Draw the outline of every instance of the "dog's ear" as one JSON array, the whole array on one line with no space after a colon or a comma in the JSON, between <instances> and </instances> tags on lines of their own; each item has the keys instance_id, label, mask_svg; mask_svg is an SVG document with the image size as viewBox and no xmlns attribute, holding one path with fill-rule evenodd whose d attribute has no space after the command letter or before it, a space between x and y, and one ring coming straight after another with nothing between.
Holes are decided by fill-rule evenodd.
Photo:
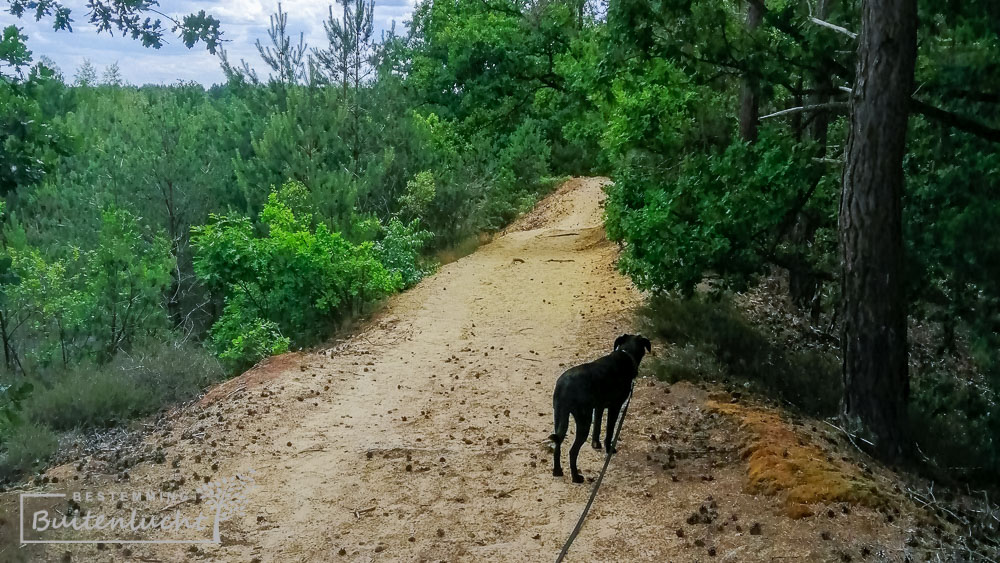
<instances>
[{"instance_id":1,"label":"dog's ear","mask_svg":"<svg viewBox=\"0 0 1000 563\"><path fill-rule=\"evenodd\" d=\"M625 341L628 336L627 334L623 334L616 339L613 346L613 350L617 350L624 341Z\"/></svg>"},{"instance_id":2,"label":"dog's ear","mask_svg":"<svg viewBox=\"0 0 1000 563\"><path fill-rule=\"evenodd\" d=\"M648 338L642 337L641 338L642 342L647 352L651 352L651 342Z\"/></svg>"}]
</instances>

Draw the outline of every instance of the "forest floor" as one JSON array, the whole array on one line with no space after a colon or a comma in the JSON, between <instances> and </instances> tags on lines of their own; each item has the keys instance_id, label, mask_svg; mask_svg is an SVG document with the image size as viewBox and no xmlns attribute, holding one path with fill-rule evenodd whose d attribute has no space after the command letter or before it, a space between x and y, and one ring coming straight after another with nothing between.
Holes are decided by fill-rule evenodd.
<instances>
[{"instance_id":1,"label":"forest floor","mask_svg":"<svg viewBox=\"0 0 1000 563\"><path fill-rule=\"evenodd\" d=\"M45 483L27 488L32 492L102 491L192 491L198 482L252 474L243 509L221 523L221 544L50 545L40 550L0 546L0 558L64 561L553 561L587 500L591 487L551 476L551 453L545 437L552 432L551 395L554 381L566 367L609 353L615 336L630 331L640 295L614 267L619 249L605 239L601 217L604 178L572 179L491 242L392 299L349 337L320 349L278 356L210 390L201 400L165 415L145 439L155 458L120 471L94 457L50 469ZM919 512L896 496L892 474L867 465L819 422L796 419L712 389L685 383L669 385L645 378L638 381L619 444L590 516L569 553L570 561L818 561L905 560L921 525ZM116 514L159 506L155 513L198 513L207 503L153 499L106 507ZM816 461L835 484L847 481L851 494L823 490L823 480L804 483ZM604 459L587 445L580 456L581 471L593 479ZM760 465L773 445L792 466ZM66 499L53 499L50 508L66 512ZM136 539L167 537L143 531ZM3 495L10 508L18 491Z\"/></svg>"}]
</instances>

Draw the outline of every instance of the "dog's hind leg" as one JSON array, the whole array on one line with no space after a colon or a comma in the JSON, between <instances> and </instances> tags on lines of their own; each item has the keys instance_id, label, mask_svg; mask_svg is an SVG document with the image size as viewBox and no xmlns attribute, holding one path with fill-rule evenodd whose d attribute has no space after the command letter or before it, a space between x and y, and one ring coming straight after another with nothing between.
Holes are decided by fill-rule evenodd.
<instances>
[{"instance_id":1,"label":"dog's hind leg","mask_svg":"<svg viewBox=\"0 0 1000 563\"><path fill-rule=\"evenodd\" d=\"M563 476L563 471L561 465L561 445L564 439L568 429L569 417L569 413L566 409L562 409L556 404L554 407L554 433L548 437L554 444L554 449L553 476L559 477Z\"/></svg>"},{"instance_id":2,"label":"dog's hind leg","mask_svg":"<svg viewBox=\"0 0 1000 563\"><path fill-rule=\"evenodd\" d=\"M570 450L570 463L573 483L584 483L584 478L577 469L577 459L580 449L587 439L591 425L592 410L583 410L585 411L573 414L576 421L576 431L573 444Z\"/></svg>"},{"instance_id":3,"label":"dog's hind leg","mask_svg":"<svg viewBox=\"0 0 1000 563\"><path fill-rule=\"evenodd\" d=\"M563 470L560 463L561 453L561 444L564 437L560 437L553 435L554 449L553 453L554 457L554 461L552 473L554 477L559 477L563 476Z\"/></svg>"},{"instance_id":4,"label":"dog's hind leg","mask_svg":"<svg viewBox=\"0 0 1000 563\"><path fill-rule=\"evenodd\" d=\"M595 408L594 413L593 432L592 447L599 451L602 447L600 440L601 430L601 425L603 414L603 408Z\"/></svg>"}]
</instances>

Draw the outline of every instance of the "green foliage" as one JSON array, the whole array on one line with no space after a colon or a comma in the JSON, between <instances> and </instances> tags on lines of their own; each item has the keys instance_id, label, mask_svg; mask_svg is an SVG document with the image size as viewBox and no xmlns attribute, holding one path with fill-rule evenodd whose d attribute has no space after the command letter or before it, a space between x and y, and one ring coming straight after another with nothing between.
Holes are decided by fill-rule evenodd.
<instances>
[{"instance_id":1,"label":"green foliage","mask_svg":"<svg viewBox=\"0 0 1000 563\"><path fill-rule=\"evenodd\" d=\"M103 332L98 350L100 358L109 359L119 350L128 348L140 332L164 326L163 294L170 281L170 276L176 262L170 253L168 241L163 237L143 229L134 215L122 209L110 208L102 212L97 248L87 254L87 284L85 292L88 297L94 299L91 320Z\"/></svg>"},{"instance_id":2,"label":"green foliage","mask_svg":"<svg viewBox=\"0 0 1000 563\"><path fill-rule=\"evenodd\" d=\"M237 298L228 303L222 317L212 328L212 342L219 354L219 358L224 361L236 371L244 369L269 356L281 354L288 351L290 339L282 335L277 323L259 318L245 319L245 305Z\"/></svg>"},{"instance_id":3,"label":"green foliage","mask_svg":"<svg viewBox=\"0 0 1000 563\"><path fill-rule=\"evenodd\" d=\"M30 64L31 60L31 51L28 50L25 41L28 38L20 33L20 29L13 25L9 25L3 29L0 35L0 64L11 67L15 75L22 76L22 69Z\"/></svg>"},{"instance_id":4,"label":"green foliage","mask_svg":"<svg viewBox=\"0 0 1000 563\"><path fill-rule=\"evenodd\" d=\"M178 19L166 15L155 9L158 3L130 0L92 0L88 3L87 21L94 25L99 33L120 32L140 41L144 47L160 48L164 43L165 28L169 25L187 47L191 48L199 41L204 42L209 52L215 54L222 34L219 28L219 20L206 14L204 10L183 16ZM56 0L8 0L7 12L18 18L28 15L33 16L35 20L51 19L55 30L71 30L71 9ZM167 17L170 23L164 24L157 16Z\"/></svg>"},{"instance_id":5,"label":"green foliage","mask_svg":"<svg viewBox=\"0 0 1000 563\"><path fill-rule=\"evenodd\" d=\"M0 197L5 197L21 187L28 187L40 182L62 150L64 141L60 130L43 116L39 103L28 95L26 90L47 79L39 78L28 84L16 84L0 77Z\"/></svg>"},{"instance_id":6,"label":"green foliage","mask_svg":"<svg viewBox=\"0 0 1000 563\"><path fill-rule=\"evenodd\" d=\"M375 251L379 261L387 270L401 279L401 289L412 286L429 273L430 269L422 264L422 252L433 235L428 231L420 229L419 219L415 219L407 224L394 217L385 225L383 236L375 245Z\"/></svg>"},{"instance_id":7,"label":"green foliage","mask_svg":"<svg viewBox=\"0 0 1000 563\"><path fill-rule=\"evenodd\" d=\"M720 153L689 154L669 170L667 162L651 155L634 155L624 163L614 184L608 188L607 224L610 237L626 242L626 250L620 265L643 288L661 290L679 289L689 294L708 272L714 272L729 287L741 289L770 264L789 262L795 251L782 243L795 218L795 212L814 206L822 216L822 235L827 243L820 254L814 252L808 259L816 263L832 262L835 220L833 203L837 196L837 184L833 178L823 176L821 166L811 161L812 148L807 145L797 145L764 131L760 143L753 145L737 142Z\"/></svg>"},{"instance_id":8,"label":"green foliage","mask_svg":"<svg viewBox=\"0 0 1000 563\"><path fill-rule=\"evenodd\" d=\"M400 213L412 219L418 219L427 215L430 204L435 200L436 191L433 171L427 170L417 173L415 177L407 182L405 193L399 197Z\"/></svg>"},{"instance_id":9,"label":"green foliage","mask_svg":"<svg viewBox=\"0 0 1000 563\"><path fill-rule=\"evenodd\" d=\"M29 382L25 381L0 383L0 438L7 436L11 430L20 424L22 420L20 413L22 403L31 393L33 389L33 385Z\"/></svg>"},{"instance_id":10,"label":"green foliage","mask_svg":"<svg viewBox=\"0 0 1000 563\"><path fill-rule=\"evenodd\" d=\"M271 347L281 340L280 334L288 335L296 344L309 343L322 336L339 321L358 311L363 304L377 300L403 287L403 274L399 271L389 271L378 259L378 252L372 242L354 245L322 223L313 227L310 215L298 215L279 197L279 193L300 191L302 187L292 183L284 187L281 192L272 192L259 217L267 232L266 236L256 236L249 218L237 216L215 216L211 224L194 228L192 242L195 249L194 269L200 279L214 292L225 298L227 307L213 332L216 344L226 346L220 353L226 354L232 345L256 354L261 345ZM396 228L393 233L400 236L419 236ZM234 344L239 335L247 335L246 343ZM238 352L232 351L227 354L234 359Z\"/></svg>"}]
</instances>

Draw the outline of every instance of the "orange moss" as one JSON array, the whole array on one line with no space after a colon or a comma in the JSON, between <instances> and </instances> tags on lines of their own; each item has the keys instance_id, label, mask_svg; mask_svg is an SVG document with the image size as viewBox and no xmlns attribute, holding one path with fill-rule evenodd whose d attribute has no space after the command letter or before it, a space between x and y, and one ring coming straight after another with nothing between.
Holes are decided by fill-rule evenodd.
<instances>
[{"instance_id":1,"label":"orange moss","mask_svg":"<svg viewBox=\"0 0 1000 563\"><path fill-rule=\"evenodd\" d=\"M743 452L748 468L748 491L784 496L788 515L794 519L812 515L809 504L842 502L877 507L886 503L874 484L852 465L828 459L828 453L805 437L798 434L773 410L708 400L707 405L711 410L736 418L750 436L749 444Z\"/></svg>"}]
</instances>

